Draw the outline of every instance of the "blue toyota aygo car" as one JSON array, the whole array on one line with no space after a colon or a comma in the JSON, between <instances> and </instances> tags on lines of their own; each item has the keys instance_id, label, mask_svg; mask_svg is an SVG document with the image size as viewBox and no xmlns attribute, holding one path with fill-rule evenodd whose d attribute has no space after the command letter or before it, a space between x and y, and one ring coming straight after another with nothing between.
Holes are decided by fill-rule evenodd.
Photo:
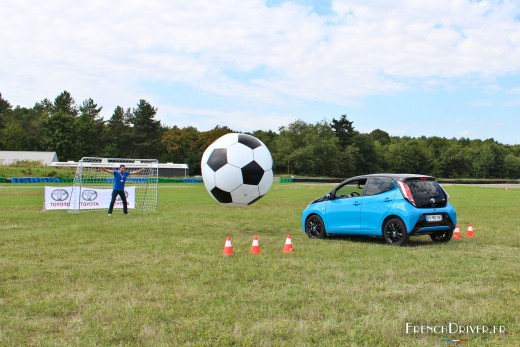
<instances>
[{"instance_id":1,"label":"blue toyota aygo car","mask_svg":"<svg viewBox=\"0 0 520 347\"><path fill-rule=\"evenodd\" d=\"M454 228L457 222L456 211L449 202L449 196L434 177L414 174L372 174L353 177L343 181L329 192L311 202L302 213L302 229L310 238L325 238L328 234L357 235L383 237L388 244L401 246L407 243L410 236L419 235L429 235L434 242L447 242L452 238Z\"/></svg>"}]
</instances>

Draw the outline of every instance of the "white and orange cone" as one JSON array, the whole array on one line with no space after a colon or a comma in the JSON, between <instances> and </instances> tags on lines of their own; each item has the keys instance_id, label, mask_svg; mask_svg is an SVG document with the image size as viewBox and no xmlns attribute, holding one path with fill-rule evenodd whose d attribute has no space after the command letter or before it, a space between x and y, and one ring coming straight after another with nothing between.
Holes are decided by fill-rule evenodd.
<instances>
[{"instance_id":1,"label":"white and orange cone","mask_svg":"<svg viewBox=\"0 0 520 347\"><path fill-rule=\"evenodd\" d=\"M456 239L460 239L461 237L459 225L457 224L454 231L453 238Z\"/></svg>"},{"instance_id":2,"label":"white and orange cone","mask_svg":"<svg viewBox=\"0 0 520 347\"><path fill-rule=\"evenodd\" d=\"M227 236L226 239L225 246L223 251L223 255L233 255L233 250L230 236Z\"/></svg>"},{"instance_id":3,"label":"white and orange cone","mask_svg":"<svg viewBox=\"0 0 520 347\"><path fill-rule=\"evenodd\" d=\"M260 249L258 236L256 234L253 238L253 240L250 251L250 254L260 254Z\"/></svg>"},{"instance_id":4,"label":"white and orange cone","mask_svg":"<svg viewBox=\"0 0 520 347\"><path fill-rule=\"evenodd\" d=\"M291 235L287 235L287 236L283 250L283 252L288 253L293 251Z\"/></svg>"},{"instance_id":5,"label":"white and orange cone","mask_svg":"<svg viewBox=\"0 0 520 347\"><path fill-rule=\"evenodd\" d=\"M466 235L467 238L473 238L474 236L474 232L472 224L470 223L468 227L468 229Z\"/></svg>"}]
</instances>

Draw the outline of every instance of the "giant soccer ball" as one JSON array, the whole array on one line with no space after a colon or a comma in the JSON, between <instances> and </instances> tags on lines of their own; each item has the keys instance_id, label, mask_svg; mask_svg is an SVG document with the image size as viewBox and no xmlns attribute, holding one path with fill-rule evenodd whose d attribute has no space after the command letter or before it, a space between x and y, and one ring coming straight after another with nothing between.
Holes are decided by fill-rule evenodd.
<instances>
[{"instance_id":1,"label":"giant soccer ball","mask_svg":"<svg viewBox=\"0 0 520 347\"><path fill-rule=\"evenodd\" d=\"M208 147L203 154L201 162L202 175L205 187L211 196L220 203L233 206L248 206L258 200L268 192L273 182L273 162L270 152L263 142L253 136L239 133L229 133L219 138Z\"/></svg>"}]
</instances>

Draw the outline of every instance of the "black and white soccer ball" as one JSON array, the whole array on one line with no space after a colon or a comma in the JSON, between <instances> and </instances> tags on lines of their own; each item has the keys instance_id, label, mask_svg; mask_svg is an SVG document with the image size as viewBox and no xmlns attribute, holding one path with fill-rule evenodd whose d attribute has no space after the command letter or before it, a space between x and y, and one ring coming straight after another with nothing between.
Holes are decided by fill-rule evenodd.
<instances>
[{"instance_id":1,"label":"black and white soccer ball","mask_svg":"<svg viewBox=\"0 0 520 347\"><path fill-rule=\"evenodd\" d=\"M201 162L202 177L207 190L214 199L222 204L236 206L245 206L254 203L268 192L273 182L273 162L270 152L263 142L251 135L236 133L229 133L219 138L208 147L203 154Z\"/></svg>"}]
</instances>

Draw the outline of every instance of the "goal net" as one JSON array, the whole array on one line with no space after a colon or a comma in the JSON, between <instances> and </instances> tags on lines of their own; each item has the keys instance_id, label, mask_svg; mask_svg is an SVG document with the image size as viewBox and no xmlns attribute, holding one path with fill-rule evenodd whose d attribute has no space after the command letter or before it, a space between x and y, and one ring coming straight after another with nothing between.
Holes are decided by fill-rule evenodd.
<instances>
[{"instance_id":1,"label":"goal net","mask_svg":"<svg viewBox=\"0 0 520 347\"><path fill-rule=\"evenodd\" d=\"M158 160L154 159L103 158L97 157L83 157L79 162L77 168L72 189L69 197L68 212L72 212L93 211L102 209L107 210L109 206L113 188L115 176L113 171L118 171L121 165L125 166L127 171L132 172L126 179L124 187L127 199L128 209L132 209L145 212L152 211L157 211L158 201ZM122 209L123 202L118 196L113 209ZM111 172L105 172L104 168Z\"/></svg>"}]
</instances>

